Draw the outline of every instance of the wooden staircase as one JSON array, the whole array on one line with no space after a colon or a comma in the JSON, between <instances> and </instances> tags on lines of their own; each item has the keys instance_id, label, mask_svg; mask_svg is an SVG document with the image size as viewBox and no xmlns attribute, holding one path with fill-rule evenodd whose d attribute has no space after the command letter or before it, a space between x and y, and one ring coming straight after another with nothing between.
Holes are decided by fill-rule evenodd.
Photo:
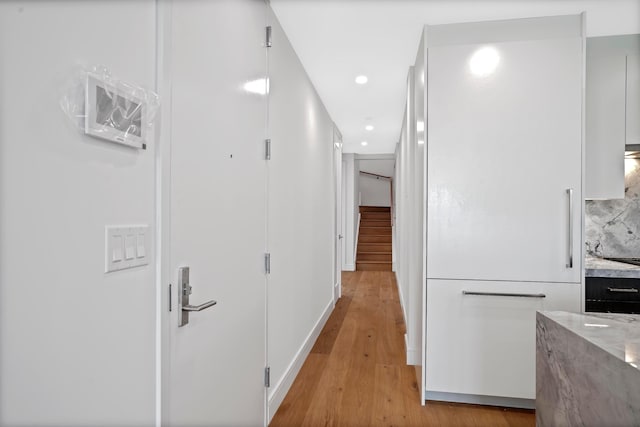
<instances>
[{"instance_id":1,"label":"wooden staircase","mask_svg":"<svg viewBox=\"0 0 640 427\"><path fill-rule=\"evenodd\" d=\"M360 211L361 216L356 259L356 270L360 271L364 270L391 271L392 267L392 235L390 207L383 207L361 206Z\"/></svg>"}]
</instances>

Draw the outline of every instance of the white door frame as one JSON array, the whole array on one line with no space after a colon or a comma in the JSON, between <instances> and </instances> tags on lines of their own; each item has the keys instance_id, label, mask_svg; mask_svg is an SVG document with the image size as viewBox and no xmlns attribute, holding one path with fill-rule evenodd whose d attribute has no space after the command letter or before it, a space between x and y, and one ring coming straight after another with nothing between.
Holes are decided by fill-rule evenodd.
<instances>
[{"instance_id":1,"label":"white door frame","mask_svg":"<svg viewBox=\"0 0 640 427\"><path fill-rule=\"evenodd\" d=\"M157 44L156 59L156 90L163 102L163 107L159 112L162 125L156 141L158 145L156 152L156 258L156 283L157 295L156 326L156 427L167 425L169 419L170 397L168 390L171 374L170 310L173 303L170 294L173 290L168 285L171 281L170 255L171 217L171 203L170 199L171 189L171 95L172 91L171 74L172 9L174 0L156 0L156 40Z\"/></svg>"},{"instance_id":2,"label":"white door frame","mask_svg":"<svg viewBox=\"0 0 640 427\"><path fill-rule=\"evenodd\" d=\"M333 291L334 303L336 303L341 296L342 285L341 278L343 259L343 250L344 234L342 216L343 207L342 200L342 136L334 123L333 142L333 155L334 195L334 282Z\"/></svg>"}]
</instances>

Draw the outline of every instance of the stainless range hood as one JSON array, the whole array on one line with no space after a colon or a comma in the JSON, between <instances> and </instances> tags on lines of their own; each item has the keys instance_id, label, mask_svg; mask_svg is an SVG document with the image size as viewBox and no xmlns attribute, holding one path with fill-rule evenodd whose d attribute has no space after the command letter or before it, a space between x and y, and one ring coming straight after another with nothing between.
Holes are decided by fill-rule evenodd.
<instances>
[{"instance_id":1,"label":"stainless range hood","mask_svg":"<svg viewBox=\"0 0 640 427\"><path fill-rule=\"evenodd\" d=\"M625 147L625 158L628 159L640 159L640 144L626 144Z\"/></svg>"}]
</instances>

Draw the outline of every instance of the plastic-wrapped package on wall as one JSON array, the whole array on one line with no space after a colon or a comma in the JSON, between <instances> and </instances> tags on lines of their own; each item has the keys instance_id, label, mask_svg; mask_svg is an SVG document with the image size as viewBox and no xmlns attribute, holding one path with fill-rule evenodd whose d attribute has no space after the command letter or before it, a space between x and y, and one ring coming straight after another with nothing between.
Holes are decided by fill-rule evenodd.
<instances>
[{"instance_id":1,"label":"plastic-wrapped package on wall","mask_svg":"<svg viewBox=\"0 0 640 427\"><path fill-rule=\"evenodd\" d=\"M112 76L106 67L97 66L90 69L80 69L72 76L64 90L60 100L60 105L63 111L80 131L92 136L128 146L145 149L147 144L147 138L155 123L155 118L159 109L160 103L158 95L151 91L130 83L122 81Z\"/></svg>"}]
</instances>

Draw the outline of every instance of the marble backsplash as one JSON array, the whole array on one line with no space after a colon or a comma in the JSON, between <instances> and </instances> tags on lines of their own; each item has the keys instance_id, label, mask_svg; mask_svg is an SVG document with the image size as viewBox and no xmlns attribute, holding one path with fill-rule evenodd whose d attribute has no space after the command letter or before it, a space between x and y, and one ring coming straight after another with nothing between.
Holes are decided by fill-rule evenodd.
<instances>
[{"instance_id":1,"label":"marble backsplash","mask_svg":"<svg viewBox=\"0 0 640 427\"><path fill-rule=\"evenodd\" d=\"M625 198L617 200L587 200L585 208L585 238L586 250L589 255L612 257L640 258L640 159L625 159Z\"/></svg>"}]
</instances>

